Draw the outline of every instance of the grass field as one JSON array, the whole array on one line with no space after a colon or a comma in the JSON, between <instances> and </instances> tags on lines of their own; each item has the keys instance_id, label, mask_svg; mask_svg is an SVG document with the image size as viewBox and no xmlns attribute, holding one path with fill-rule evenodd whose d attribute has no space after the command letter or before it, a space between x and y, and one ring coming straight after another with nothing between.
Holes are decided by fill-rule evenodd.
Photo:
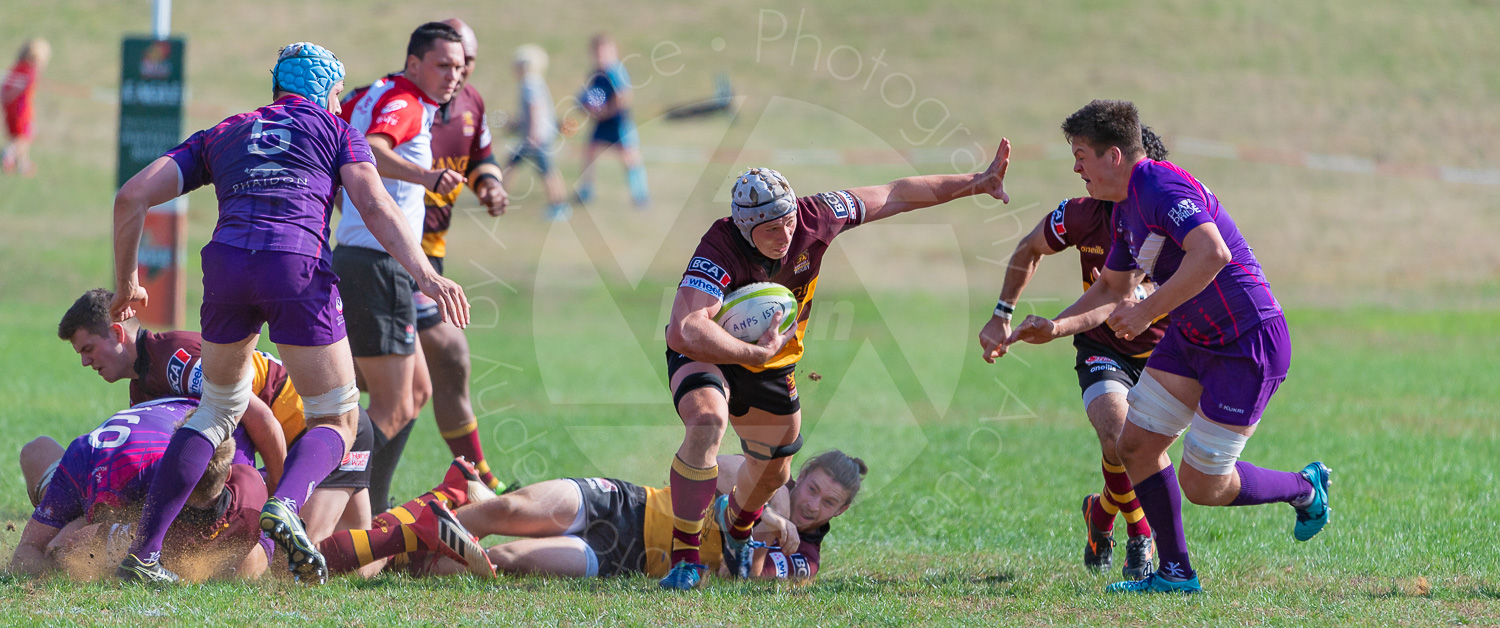
<instances>
[{"instance_id":1,"label":"grass field","mask_svg":"<svg viewBox=\"0 0 1500 628\"><path fill-rule=\"evenodd\" d=\"M1310 544L1292 542L1290 508L1184 509L1192 550L1210 595L1191 599L1113 599L1078 565L1083 537L1076 504L1099 485L1096 444L1080 408L1068 343L1023 348L997 366L981 362L973 338L985 320L1014 240L1059 199L1082 193L1066 162L1041 152L1012 165L1010 207L964 201L850 232L827 258L799 383L809 453L836 446L868 460L873 470L857 505L835 522L817 583L806 586L717 583L691 596L662 596L650 581L340 579L313 591L278 582L220 583L153 593L118 586L0 577L6 624L275 623L786 624L1407 625L1500 624L1500 492L1495 487L1500 438L1493 356L1500 352L1500 256L1490 242L1500 226L1496 188L1293 168L1185 155L1177 160L1211 186L1242 225L1290 314L1294 368L1244 457L1288 470L1319 458L1334 468L1334 523ZM581 77L586 34L607 26L635 52L643 143L653 147L924 149L979 152L1005 134L1021 145L1056 144L1060 119L1093 96L1137 99L1149 123L1168 135L1405 163L1480 168L1500 166L1499 66L1490 63L1500 10L1494 2L1166 3L1127 7L1104 3L905 3L886 0L806 8L712 2L685 8L468 6L367 3L351 8L288 2L178 3L175 27L189 36L190 130L264 100L265 69L277 45L308 38L338 51L356 82L393 67L408 28L425 19L463 15L482 37L477 83L495 109L512 108L516 89L506 66L513 45L534 40L552 51L552 93L568 95ZM487 452L500 475L525 481L599 473L660 486L681 431L664 386L661 331L675 279L708 221L723 214L727 178L751 163L652 163L653 209L631 213L618 166L600 166L600 202L565 224L544 224L528 173L514 179L517 201L511 216L491 221L467 197L454 226L448 267L476 302L474 391ZM119 34L146 30L145 3L75 2L0 8L0 51L34 32L51 37L57 53L39 102L38 178L0 178L0 350L13 368L0 382L0 520L0 555L8 556L29 512L13 452L39 433L70 440L124 404L125 384L103 385L54 334L58 317L79 292L110 281L109 217ZM912 166L775 163L803 193L880 182L919 171ZM729 70L744 100L739 118L669 124L655 116L666 105L707 96L715 72ZM439 478L447 453L425 411L392 493L415 495ZM1077 295L1076 262L1071 252L1047 261L1025 304L1049 315ZM205 242L214 219L211 193L191 195L190 252ZM893 73L907 74L926 108L894 107L879 85ZM197 255L190 256L189 327L196 327ZM567 147L564 174L576 176L576 146ZM845 79L858 59L874 80ZM650 54L683 50L653 68Z\"/></svg>"}]
</instances>

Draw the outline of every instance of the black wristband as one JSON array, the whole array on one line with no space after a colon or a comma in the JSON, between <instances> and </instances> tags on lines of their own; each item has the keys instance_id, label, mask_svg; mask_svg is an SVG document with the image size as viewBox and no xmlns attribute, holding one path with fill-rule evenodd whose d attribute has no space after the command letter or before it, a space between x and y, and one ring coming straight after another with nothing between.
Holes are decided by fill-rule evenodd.
<instances>
[{"instance_id":1,"label":"black wristband","mask_svg":"<svg viewBox=\"0 0 1500 628\"><path fill-rule=\"evenodd\" d=\"M499 185L503 186L503 181L493 173L487 172L481 174L475 179L473 188L474 186L477 190L478 185L487 179L493 179Z\"/></svg>"},{"instance_id":2,"label":"black wristband","mask_svg":"<svg viewBox=\"0 0 1500 628\"><path fill-rule=\"evenodd\" d=\"M435 179L434 183L430 189L431 192L437 193L438 187L442 180L444 175L452 169L444 168L439 174L439 176Z\"/></svg>"}]
</instances>

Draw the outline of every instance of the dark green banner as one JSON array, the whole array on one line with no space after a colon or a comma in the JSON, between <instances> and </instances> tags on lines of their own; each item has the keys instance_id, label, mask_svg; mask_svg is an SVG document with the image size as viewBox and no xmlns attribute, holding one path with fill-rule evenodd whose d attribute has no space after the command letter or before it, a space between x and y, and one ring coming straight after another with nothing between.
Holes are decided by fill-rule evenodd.
<instances>
[{"instance_id":1,"label":"dark green banner","mask_svg":"<svg viewBox=\"0 0 1500 628\"><path fill-rule=\"evenodd\" d=\"M117 188L158 157L182 141L184 102L184 75L185 40L178 38L158 40L148 37L128 37L123 40L117 173Z\"/></svg>"}]
</instances>

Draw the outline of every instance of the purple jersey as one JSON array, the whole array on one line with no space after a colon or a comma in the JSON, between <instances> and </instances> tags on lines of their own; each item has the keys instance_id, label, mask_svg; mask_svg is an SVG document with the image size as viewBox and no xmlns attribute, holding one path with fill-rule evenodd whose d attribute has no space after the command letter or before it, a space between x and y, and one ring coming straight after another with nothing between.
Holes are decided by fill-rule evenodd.
<instances>
[{"instance_id":1,"label":"purple jersey","mask_svg":"<svg viewBox=\"0 0 1500 628\"><path fill-rule=\"evenodd\" d=\"M254 111L230 117L211 129L200 131L166 154L180 169L183 193L213 183L219 203L219 218L211 240L243 249L281 251L322 258L328 250L329 222L333 200L341 185L340 167L355 162L375 162L364 136L339 118L302 97L291 95Z\"/></svg>"},{"instance_id":2,"label":"purple jersey","mask_svg":"<svg viewBox=\"0 0 1500 628\"><path fill-rule=\"evenodd\" d=\"M32 515L33 520L48 526L59 528L82 516L93 522L97 505L118 508L139 503L144 497L178 422L197 405L197 400L182 398L166 398L140 404L119 412L102 423L97 429L74 440L67 448L40 503Z\"/></svg>"},{"instance_id":3,"label":"purple jersey","mask_svg":"<svg viewBox=\"0 0 1500 628\"><path fill-rule=\"evenodd\" d=\"M1184 258L1183 239L1198 225L1214 223L1233 258L1204 289L1170 312L1171 321L1191 343L1203 346L1218 346L1230 343L1266 320L1283 315L1258 262L1230 216L1210 191L1186 171L1169 162L1144 159L1133 167L1127 198L1114 206L1115 237L1105 267L1117 271L1143 270L1158 286L1169 282Z\"/></svg>"}]
</instances>

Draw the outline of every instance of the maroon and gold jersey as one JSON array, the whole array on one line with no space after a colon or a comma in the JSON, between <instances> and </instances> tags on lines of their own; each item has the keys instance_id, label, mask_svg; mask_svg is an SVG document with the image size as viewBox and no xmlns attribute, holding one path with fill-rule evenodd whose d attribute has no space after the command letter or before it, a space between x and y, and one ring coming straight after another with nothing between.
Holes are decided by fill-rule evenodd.
<instances>
[{"instance_id":1,"label":"maroon and gold jersey","mask_svg":"<svg viewBox=\"0 0 1500 628\"><path fill-rule=\"evenodd\" d=\"M433 169L448 168L466 174L470 167L492 155L492 137L488 127L483 99L472 85L466 84L449 102L439 109L431 128L432 137ZM423 229L422 245L425 254L431 257L446 257L446 233L450 227L453 208L466 185L460 185L446 195L440 195L429 190L425 195L426 213Z\"/></svg>"},{"instance_id":2,"label":"maroon and gold jersey","mask_svg":"<svg viewBox=\"0 0 1500 628\"><path fill-rule=\"evenodd\" d=\"M130 403L134 405L147 401L169 397L181 397L200 398L202 393L201 336L198 332L180 331L152 333L143 328L138 333L136 342L137 356L134 369L139 377L130 382ZM255 369L252 391L276 411L279 397L283 397L284 389L291 390L290 381L284 366L273 356L255 350L251 356ZM289 439L295 434L287 433Z\"/></svg>"},{"instance_id":3,"label":"maroon and gold jersey","mask_svg":"<svg viewBox=\"0 0 1500 628\"><path fill-rule=\"evenodd\" d=\"M1071 246L1079 251L1083 287L1085 291L1092 285L1096 273L1102 272L1114 236L1111 218L1114 203L1086 197L1064 200L1048 218L1045 231L1046 242L1055 251L1061 251ZM1119 339L1106 323L1080 334L1114 349L1123 355L1140 358L1148 357L1164 334L1168 321L1164 316L1134 340ZM1148 277L1144 281L1149 282L1152 278Z\"/></svg>"},{"instance_id":4,"label":"maroon and gold jersey","mask_svg":"<svg viewBox=\"0 0 1500 628\"><path fill-rule=\"evenodd\" d=\"M235 564L258 543L261 533L260 512L268 498L267 489L260 473L252 466L237 463L231 467L231 471L217 505L208 510L186 508L167 532L166 546L180 555L190 555L202 559L212 556L223 556L221 563Z\"/></svg>"},{"instance_id":5,"label":"maroon and gold jersey","mask_svg":"<svg viewBox=\"0 0 1500 628\"><path fill-rule=\"evenodd\" d=\"M863 223L866 208L860 199L848 191L835 191L797 198L797 226L786 255L782 259L772 260L764 256L748 242L728 217L715 221L703 237L688 266L679 287L693 288L722 300L727 293L748 284L768 281L783 285L791 291L798 302L797 334L770 361L762 365L743 365L754 372L795 364L804 352L803 342L823 256L835 237L848 229Z\"/></svg>"}]
</instances>

